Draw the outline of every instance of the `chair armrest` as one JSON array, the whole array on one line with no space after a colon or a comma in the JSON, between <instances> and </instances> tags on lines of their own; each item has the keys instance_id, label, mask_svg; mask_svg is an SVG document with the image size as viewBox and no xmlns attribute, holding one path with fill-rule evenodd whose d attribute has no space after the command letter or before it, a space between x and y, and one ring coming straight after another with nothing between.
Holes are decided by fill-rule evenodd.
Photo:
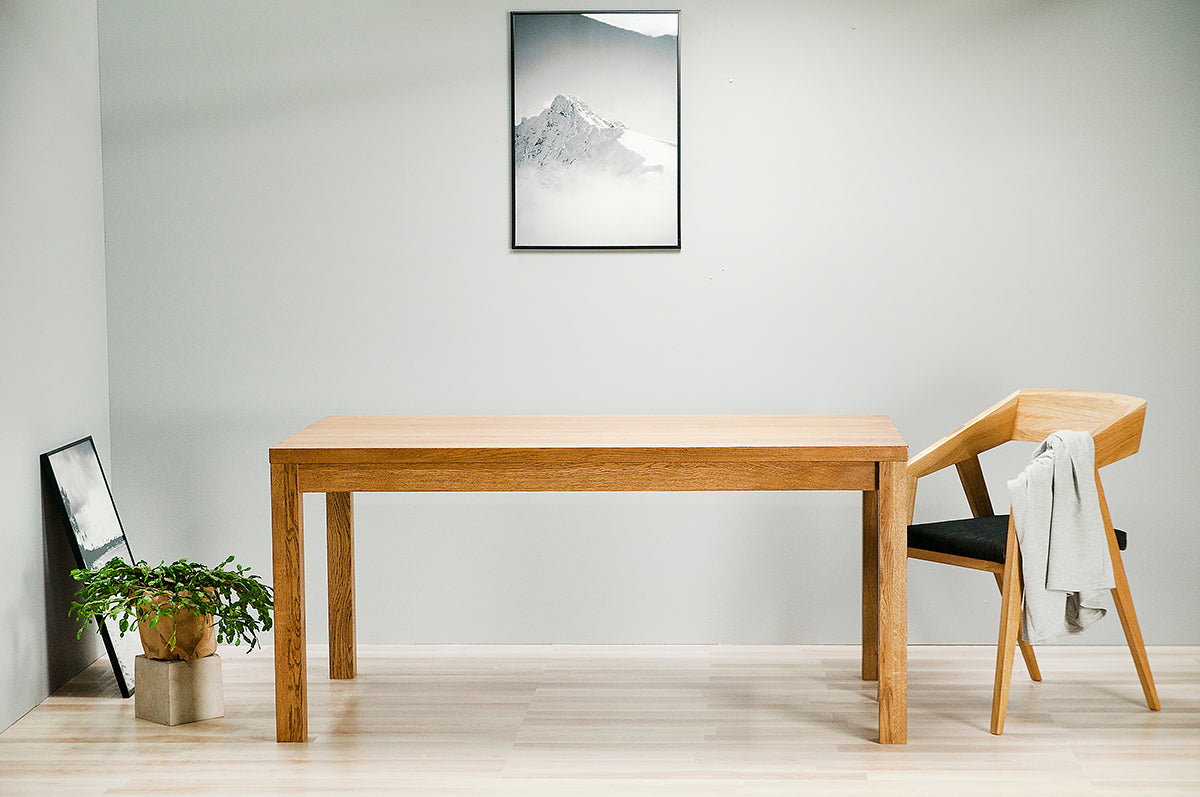
<instances>
[{"instance_id":1,"label":"chair armrest","mask_svg":"<svg viewBox=\"0 0 1200 797\"><path fill-rule=\"evenodd\" d=\"M919 478L966 460L1012 439L1016 421L1018 393L1014 393L932 445L910 460L908 464L908 474L910 478Z\"/></svg>"},{"instance_id":2,"label":"chair armrest","mask_svg":"<svg viewBox=\"0 0 1200 797\"><path fill-rule=\"evenodd\" d=\"M909 524L914 514L917 482L920 478L953 465L958 466L958 472L974 516L991 514L992 510L978 461L978 454L1011 440L1016 423L1019 392L1015 392L929 447L910 460L907 466L907 474L909 497Z\"/></svg>"}]
</instances>

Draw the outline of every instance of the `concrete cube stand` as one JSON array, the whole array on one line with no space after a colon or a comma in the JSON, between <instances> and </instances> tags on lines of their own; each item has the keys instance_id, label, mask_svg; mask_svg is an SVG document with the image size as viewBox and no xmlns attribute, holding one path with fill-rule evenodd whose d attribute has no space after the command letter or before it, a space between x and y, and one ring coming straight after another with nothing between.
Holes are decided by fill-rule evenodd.
<instances>
[{"instance_id":1,"label":"concrete cube stand","mask_svg":"<svg viewBox=\"0 0 1200 797\"><path fill-rule=\"evenodd\" d=\"M170 726L210 719L223 716L223 692L220 657L215 654L191 661L164 661L149 659L143 655L137 656L135 662L135 717Z\"/></svg>"}]
</instances>

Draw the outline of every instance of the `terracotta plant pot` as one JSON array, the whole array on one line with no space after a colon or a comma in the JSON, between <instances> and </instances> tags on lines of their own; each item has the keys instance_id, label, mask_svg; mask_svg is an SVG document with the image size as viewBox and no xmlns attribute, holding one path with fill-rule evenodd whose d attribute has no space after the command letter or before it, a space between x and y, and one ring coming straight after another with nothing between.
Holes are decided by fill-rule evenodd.
<instances>
[{"instance_id":1,"label":"terracotta plant pot","mask_svg":"<svg viewBox=\"0 0 1200 797\"><path fill-rule=\"evenodd\" d=\"M214 654L217 648L217 638L211 615L195 616L186 611L181 611L172 616L160 617L156 625L151 627L149 621L139 618L138 629L147 658L166 661L175 660L191 661ZM168 601L168 596L158 595L152 598L153 603L160 605ZM173 633L176 638L174 648L169 650L168 645Z\"/></svg>"}]
</instances>

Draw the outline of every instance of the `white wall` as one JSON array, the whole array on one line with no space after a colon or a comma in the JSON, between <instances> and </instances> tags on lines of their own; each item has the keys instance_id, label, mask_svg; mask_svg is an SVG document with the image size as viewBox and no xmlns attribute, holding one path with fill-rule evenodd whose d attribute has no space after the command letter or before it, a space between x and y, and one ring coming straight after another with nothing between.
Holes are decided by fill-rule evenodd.
<instances>
[{"instance_id":1,"label":"white wall","mask_svg":"<svg viewBox=\"0 0 1200 797\"><path fill-rule=\"evenodd\" d=\"M0 0L0 507L0 540L4 548L0 571L0 730L8 726L103 652L94 635L77 642L74 623L65 616L73 589L67 572L74 566L64 529L52 513L44 521L39 455L91 433L105 463L110 449L101 168L97 12L94 3Z\"/></svg>"},{"instance_id":2,"label":"white wall","mask_svg":"<svg viewBox=\"0 0 1200 797\"><path fill-rule=\"evenodd\" d=\"M916 451L1018 386L1064 386L1137 393L1151 402L1142 454L1109 470L1107 486L1117 521L1135 535L1126 562L1149 643L1200 643L1196 467L1200 272L1200 9L1196 3L854 2L690 2L682 5L682 251L678 253L519 253L508 250L507 2L102 2L100 25L114 459L126 528L139 557L238 558L270 572L267 447L323 415L339 413L890 413ZM366 642L850 642L858 636L858 497L853 495L361 495L356 506L360 639ZM992 642L998 601L988 577L912 564L911 640ZM309 640L324 639L323 504L308 501ZM932 481L919 500L919 518L966 511L952 478ZM1084 640L1120 642L1115 620ZM1001 478L1020 465L1025 452L999 459Z\"/></svg>"}]
</instances>

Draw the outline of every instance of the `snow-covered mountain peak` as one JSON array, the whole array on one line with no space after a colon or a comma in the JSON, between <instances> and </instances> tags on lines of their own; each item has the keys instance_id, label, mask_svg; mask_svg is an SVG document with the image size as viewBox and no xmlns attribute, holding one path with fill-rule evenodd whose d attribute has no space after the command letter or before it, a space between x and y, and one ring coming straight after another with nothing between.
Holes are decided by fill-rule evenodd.
<instances>
[{"instance_id":1,"label":"snow-covered mountain peak","mask_svg":"<svg viewBox=\"0 0 1200 797\"><path fill-rule=\"evenodd\" d=\"M576 97L559 94L552 102L548 110L552 113L572 122L576 121L583 124L602 129L620 129L624 127L621 123L608 120L598 115L583 101Z\"/></svg>"},{"instance_id":2,"label":"snow-covered mountain peak","mask_svg":"<svg viewBox=\"0 0 1200 797\"><path fill-rule=\"evenodd\" d=\"M604 118L577 97L560 94L536 117L522 119L515 131L514 145L515 165L520 169L528 167L538 170L546 180L563 169L577 171L581 169L604 171L620 176L636 177L648 173L663 173L663 164L674 157L673 146L626 129L621 123Z\"/></svg>"}]
</instances>

